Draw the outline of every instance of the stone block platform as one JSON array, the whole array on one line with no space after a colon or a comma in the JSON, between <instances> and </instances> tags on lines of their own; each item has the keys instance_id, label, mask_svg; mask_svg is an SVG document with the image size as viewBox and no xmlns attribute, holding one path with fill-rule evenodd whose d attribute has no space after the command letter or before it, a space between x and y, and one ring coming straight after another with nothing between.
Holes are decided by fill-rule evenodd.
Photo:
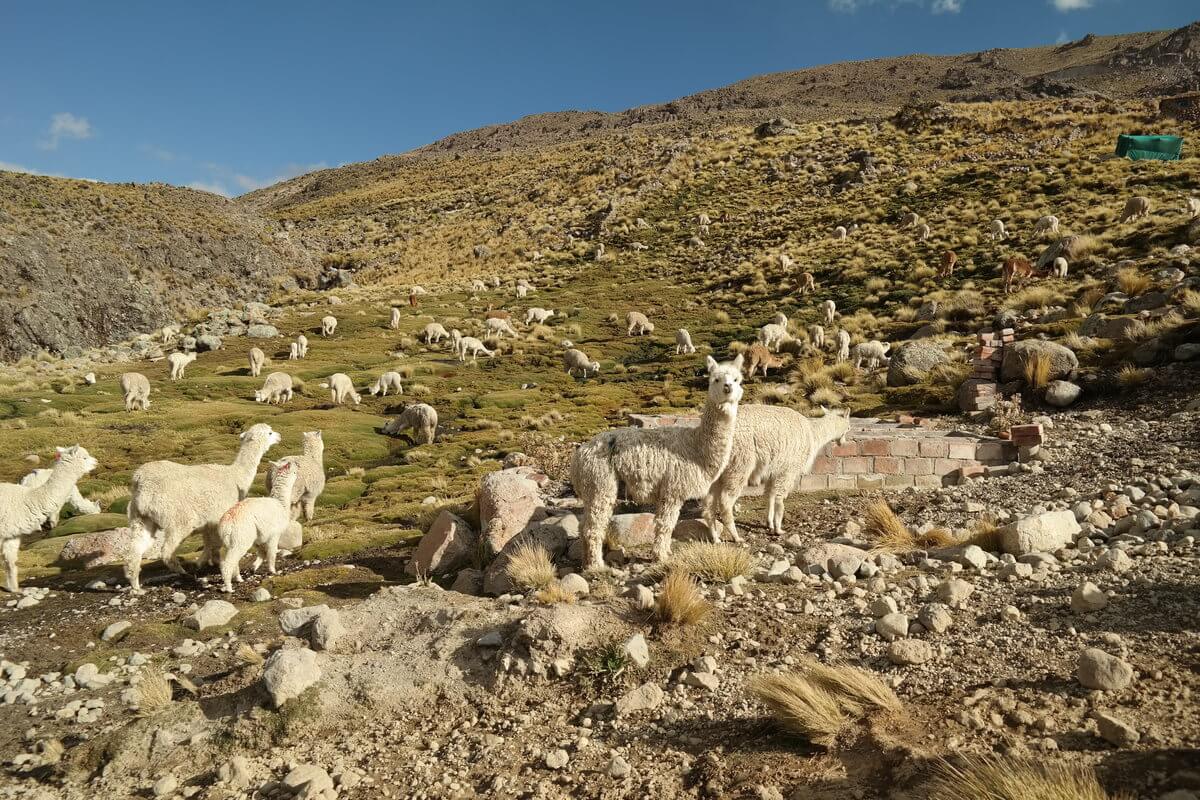
<instances>
[{"instance_id":1,"label":"stone block platform","mask_svg":"<svg viewBox=\"0 0 1200 800\"><path fill-rule=\"evenodd\" d=\"M981 475L988 466L1006 465L1018 459L1017 446L1011 441L963 432L938 430L921 424L901 424L870 418L852 418L845 445L829 444L817 458L811 474L803 476L797 491L826 490L883 489L914 487L932 488L958 483L964 476ZM699 424L697 417L630 415L634 426L647 427ZM759 487L748 487L747 495L760 493Z\"/></svg>"}]
</instances>

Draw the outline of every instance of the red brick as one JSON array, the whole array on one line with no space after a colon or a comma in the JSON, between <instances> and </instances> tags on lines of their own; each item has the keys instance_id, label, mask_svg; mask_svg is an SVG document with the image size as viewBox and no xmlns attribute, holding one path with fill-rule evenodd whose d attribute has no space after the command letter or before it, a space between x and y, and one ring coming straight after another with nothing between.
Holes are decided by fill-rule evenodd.
<instances>
[{"instance_id":1,"label":"red brick","mask_svg":"<svg viewBox=\"0 0 1200 800\"><path fill-rule=\"evenodd\" d=\"M843 445L832 445L829 449L828 455L835 457L850 457L859 455L859 442L849 441Z\"/></svg>"},{"instance_id":2,"label":"red brick","mask_svg":"<svg viewBox=\"0 0 1200 800\"><path fill-rule=\"evenodd\" d=\"M975 445L973 442L950 442L948 449L948 457L952 459L974 460L976 458Z\"/></svg>"},{"instance_id":3,"label":"red brick","mask_svg":"<svg viewBox=\"0 0 1200 800\"><path fill-rule=\"evenodd\" d=\"M885 456L889 454L889 441L885 439L866 439L860 443L862 455L869 456Z\"/></svg>"},{"instance_id":4,"label":"red brick","mask_svg":"<svg viewBox=\"0 0 1200 800\"><path fill-rule=\"evenodd\" d=\"M1042 425L1038 424L1028 424L1026 425L1017 425L1012 427L1011 431L1014 437L1023 436L1036 436L1041 437L1043 433Z\"/></svg>"},{"instance_id":5,"label":"red brick","mask_svg":"<svg viewBox=\"0 0 1200 800\"><path fill-rule=\"evenodd\" d=\"M877 456L874 460L874 466L875 472L886 475L902 474L904 464L903 459L887 456Z\"/></svg>"},{"instance_id":6,"label":"red brick","mask_svg":"<svg viewBox=\"0 0 1200 800\"><path fill-rule=\"evenodd\" d=\"M932 474L934 465L932 458L918 457L906 458L904 464L904 470L907 474L914 475L919 475Z\"/></svg>"},{"instance_id":7,"label":"red brick","mask_svg":"<svg viewBox=\"0 0 1200 800\"><path fill-rule=\"evenodd\" d=\"M841 464L841 473L844 475L855 475L867 473L871 471L871 459L863 457L850 456L842 459Z\"/></svg>"},{"instance_id":8,"label":"red brick","mask_svg":"<svg viewBox=\"0 0 1200 800\"><path fill-rule=\"evenodd\" d=\"M839 472L841 461L827 456L818 456L814 461L812 472L818 474L835 474Z\"/></svg>"},{"instance_id":9,"label":"red brick","mask_svg":"<svg viewBox=\"0 0 1200 800\"><path fill-rule=\"evenodd\" d=\"M919 451L922 456L931 457L938 457L945 458L948 454L948 443L943 440L928 440L919 442Z\"/></svg>"},{"instance_id":10,"label":"red brick","mask_svg":"<svg viewBox=\"0 0 1200 800\"><path fill-rule=\"evenodd\" d=\"M918 442L914 439L895 439L890 442L890 454L894 456L903 457L916 456L918 453Z\"/></svg>"}]
</instances>

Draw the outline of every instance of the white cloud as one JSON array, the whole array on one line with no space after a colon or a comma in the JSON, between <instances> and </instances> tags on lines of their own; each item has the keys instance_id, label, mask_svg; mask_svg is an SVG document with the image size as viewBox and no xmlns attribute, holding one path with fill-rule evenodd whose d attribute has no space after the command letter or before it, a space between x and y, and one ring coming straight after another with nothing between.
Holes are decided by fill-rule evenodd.
<instances>
[{"instance_id":1,"label":"white cloud","mask_svg":"<svg viewBox=\"0 0 1200 800\"><path fill-rule=\"evenodd\" d=\"M961 11L963 0L933 0L931 7L931 11L935 14L946 13L957 13Z\"/></svg>"},{"instance_id":2,"label":"white cloud","mask_svg":"<svg viewBox=\"0 0 1200 800\"><path fill-rule=\"evenodd\" d=\"M168 162L174 161L176 157L174 153L164 148L153 145L142 145L140 148L141 151L151 157L161 161Z\"/></svg>"},{"instance_id":3,"label":"white cloud","mask_svg":"<svg viewBox=\"0 0 1200 800\"><path fill-rule=\"evenodd\" d=\"M89 121L84 117L78 117L68 112L60 112L52 116L47 139L38 142L39 148L47 150L56 150L62 140L84 140L92 137L94 132Z\"/></svg>"},{"instance_id":4,"label":"white cloud","mask_svg":"<svg viewBox=\"0 0 1200 800\"><path fill-rule=\"evenodd\" d=\"M1061 30L1055 40L1055 45L1060 45L1068 43L1070 40L1070 38L1065 30Z\"/></svg>"},{"instance_id":5,"label":"white cloud","mask_svg":"<svg viewBox=\"0 0 1200 800\"><path fill-rule=\"evenodd\" d=\"M232 195L225 186L218 182L195 181L191 183L187 184L187 188L208 192L225 197L231 197Z\"/></svg>"},{"instance_id":6,"label":"white cloud","mask_svg":"<svg viewBox=\"0 0 1200 800\"><path fill-rule=\"evenodd\" d=\"M1050 0L1051 5L1060 12L1067 12L1075 10L1087 9L1093 6L1095 0Z\"/></svg>"},{"instance_id":7,"label":"white cloud","mask_svg":"<svg viewBox=\"0 0 1200 800\"><path fill-rule=\"evenodd\" d=\"M894 10L902 6L912 6L925 7L925 0L827 0L828 8L834 12L851 14L865 8L877 5L886 5L889 10ZM963 0L930 0L929 10L934 14L947 13L956 13L961 11Z\"/></svg>"}]
</instances>

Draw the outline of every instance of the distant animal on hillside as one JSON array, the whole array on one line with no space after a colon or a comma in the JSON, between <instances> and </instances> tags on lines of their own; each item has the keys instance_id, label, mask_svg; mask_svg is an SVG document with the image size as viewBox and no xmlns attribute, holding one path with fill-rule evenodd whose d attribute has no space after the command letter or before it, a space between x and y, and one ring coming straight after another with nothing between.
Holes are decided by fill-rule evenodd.
<instances>
[{"instance_id":1,"label":"distant animal on hillside","mask_svg":"<svg viewBox=\"0 0 1200 800\"><path fill-rule=\"evenodd\" d=\"M176 324L172 324L163 327L160 332L161 339L162 343L167 344L171 343L180 334L180 326Z\"/></svg>"},{"instance_id":2,"label":"distant animal on hillside","mask_svg":"<svg viewBox=\"0 0 1200 800\"><path fill-rule=\"evenodd\" d=\"M645 314L637 311L629 311L626 318L627 326L627 335L632 336L636 335L640 336L649 333L653 333L655 329L654 324L648 320Z\"/></svg>"},{"instance_id":3,"label":"distant animal on hillside","mask_svg":"<svg viewBox=\"0 0 1200 800\"><path fill-rule=\"evenodd\" d=\"M753 378L760 367L765 378L770 368L778 368L783 366L783 360L776 356L763 344L757 341L749 346L746 351L748 362L747 378Z\"/></svg>"},{"instance_id":4,"label":"distant animal on hillside","mask_svg":"<svg viewBox=\"0 0 1200 800\"><path fill-rule=\"evenodd\" d=\"M390 328L395 329L399 329L401 318L401 310L397 307L391 307Z\"/></svg>"},{"instance_id":5,"label":"distant animal on hillside","mask_svg":"<svg viewBox=\"0 0 1200 800\"><path fill-rule=\"evenodd\" d=\"M828 325L832 325L835 320L836 314L836 303L831 299L825 301L822 305L823 312L825 323Z\"/></svg>"},{"instance_id":6,"label":"distant animal on hillside","mask_svg":"<svg viewBox=\"0 0 1200 800\"><path fill-rule=\"evenodd\" d=\"M848 361L850 354L850 347L851 337L848 331L842 329L837 332L836 337L837 350L836 357L837 362L843 362Z\"/></svg>"},{"instance_id":7,"label":"distant animal on hillside","mask_svg":"<svg viewBox=\"0 0 1200 800\"><path fill-rule=\"evenodd\" d=\"M989 230L989 239L993 242L997 240L1005 240L1007 233L1005 225L1003 221L999 219L995 219L990 223Z\"/></svg>"},{"instance_id":8,"label":"distant animal on hillside","mask_svg":"<svg viewBox=\"0 0 1200 800\"><path fill-rule=\"evenodd\" d=\"M899 228L902 229L916 228L920 223L920 216L914 212L907 212L901 216L899 223Z\"/></svg>"},{"instance_id":9,"label":"distant animal on hillside","mask_svg":"<svg viewBox=\"0 0 1200 800\"><path fill-rule=\"evenodd\" d=\"M480 292L487 291L487 286L484 281L478 279L474 279L471 283L471 290L474 292Z\"/></svg>"},{"instance_id":10,"label":"distant animal on hillside","mask_svg":"<svg viewBox=\"0 0 1200 800\"><path fill-rule=\"evenodd\" d=\"M509 311L501 309L489 309L484 313L484 319L501 319L511 321L512 319L512 315Z\"/></svg>"},{"instance_id":11,"label":"distant animal on hillside","mask_svg":"<svg viewBox=\"0 0 1200 800\"><path fill-rule=\"evenodd\" d=\"M360 404L361 400L361 396L355 391L352 381L346 373L335 373L330 376L328 381L330 389L331 399L334 404L340 405L347 400L351 400L356 405Z\"/></svg>"},{"instance_id":12,"label":"distant animal on hillside","mask_svg":"<svg viewBox=\"0 0 1200 800\"><path fill-rule=\"evenodd\" d=\"M1129 199L1126 203L1119 218L1118 223L1122 223L1133 220L1139 219L1149 215L1151 207L1151 203L1148 197L1142 196L1136 196Z\"/></svg>"},{"instance_id":13,"label":"distant animal on hillside","mask_svg":"<svg viewBox=\"0 0 1200 800\"><path fill-rule=\"evenodd\" d=\"M370 388L369 391L372 396L381 395L386 397L390 389L395 394L403 394L402 377L397 371L387 371L382 374Z\"/></svg>"},{"instance_id":14,"label":"distant animal on hillside","mask_svg":"<svg viewBox=\"0 0 1200 800\"><path fill-rule=\"evenodd\" d=\"M888 352L890 348L890 343L877 341L867 341L854 346L855 369L861 368L865 361L867 369L873 369L888 362Z\"/></svg>"},{"instance_id":15,"label":"distant animal on hillside","mask_svg":"<svg viewBox=\"0 0 1200 800\"><path fill-rule=\"evenodd\" d=\"M149 381L143 374L135 372L126 372L121 375L119 382L124 398L125 410L130 412L139 409L144 411L150 408L150 395L151 389Z\"/></svg>"},{"instance_id":16,"label":"distant animal on hillside","mask_svg":"<svg viewBox=\"0 0 1200 800\"><path fill-rule=\"evenodd\" d=\"M298 357L302 359L307 357L308 343L307 337L303 334L299 334L297 337L296 342L298 349Z\"/></svg>"},{"instance_id":17,"label":"distant animal on hillside","mask_svg":"<svg viewBox=\"0 0 1200 800\"><path fill-rule=\"evenodd\" d=\"M778 352L784 343L790 341L791 337L784 326L774 323L770 323L761 327L757 335L757 339L760 344L771 351Z\"/></svg>"},{"instance_id":18,"label":"distant animal on hillside","mask_svg":"<svg viewBox=\"0 0 1200 800\"><path fill-rule=\"evenodd\" d=\"M176 352L168 355L168 361L170 369L170 379L177 380L184 378L186 367L191 363L196 360L197 356L195 352L188 353Z\"/></svg>"},{"instance_id":19,"label":"distant animal on hillside","mask_svg":"<svg viewBox=\"0 0 1200 800\"><path fill-rule=\"evenodd\" d=\"M333 335L338 324L338 320L330 314L322 318L320 332L323 336L327 337Z\"/></svg>"},{"instance_id":20,"label":"distant animal on hillside","mask_svg":"<svg viewBox=\"0 0 1200 800\"><path fill-rule=\"evenodd\" d=\"M265 362L266 358L264 351L257 347L252 347L249 352L248 356L250 373L251 377L258 377Z\"/></svg>"},{"instance_id":21,"label":"distant animal on hillside","mask_svg":"<svg viewBox=\"0 0 1200 800\"><path fill-rule=\"evenodd\" d=\"M555 316L555 311L552 309L545 309L538 307L532 307L527 310L525 317L525 325L538 324L544 324Z\"/></svg>"},{"instance_id":22,"label":"distant animal on hillside","mask_svg":"<svg viewBox=\"0 0 1200 800\"><path fill-rule=\"evenodd\" d=\"M415 441L419 443L429 444L435 442L438 417L436 410L431 406L422 402L407 406L395 419L390 421L383 427L382 432L387 435L395 436L406 430L412 430Z\"/></svg>"},{"instance_id":23,"label":"distant animal on hillside","mask_svg":"<svg viewBox=\"0 0 1200 800\"><path fill-rule=\"evenodd\" d=\"M520 336L509 320L496 318L485 319L485 328L489 334L502 337L506 334L515 339Z\"/></svg>"},{"instance_id":24,"label":"distant animal on hillside","mask_svg":"<svg viewBox=\"0 0 1200 800\"><path fill-rule=\"evenodd\" d=\"M255 392L255 401L271 404L280 404L290 401L293 396L293 380L289 374L281 372L273 372L266 377L263 387Z\"/></svg>"},{"instance_id":25,"label":"distant animal on hillside","mask_svg":"<svg viewBox=\"0 0 1200 800\"><path fill-rule=\"evenodd\" d=\"M1004 293L1011 293L1019 286L1020 282L1035 275L1032 264L1026 259L1022 257L1009 257L1002 265L1002 272L1004 283Z\"/></svg>"},{"instance_id":26,"label":"distant animal on hillside","mask_svg":"<svg viewBox=\"0 0 1200 800\"><path fill-rule=\"evenodd\" d=\"M801 274L801 280L800 291L802 295L814 292L816 288L814 276L812 272L806 271Z\"/></svg>"},{"instance_id":27,"label":"distant animal on hillside","mask_svg":"<svg viewBox=\"0 0 1200 800\"><path fill-rule=\"evenodd\" d=\"M833 237L835 241L846 241L848 234L847 227L839 225L833 229Z\"/></svg>"},{"instance_id":28,"label":"distant animal on hillside","mask_svg":"<svg viewBox=\"0 0 1200 800\"><path fill-rule=\"evenodd\" d=\"M569 347L563 354L562 359L567 374L573 376L578 371L584 379L598 373L600 368L599 362L590 360L583 351Z\"/></svg>"},{"instance_id":29,"label":"distant animal on hillside","mask_svg":"<svg viewBox=\"0 0 1200 800\"><path fill-rule=\"evenodd\" d=\"M795 261L790 256L785 253L780 253L778 256L778 262L781 270L785 271L789 271L795 267Z\"/></svg>"},{"instance_id":30,"label":"distant animal on hillside","mask_svg":"<svg viewBox=\"0 0 1200 800\"><path fill-rule=\"evenodd\" d=\"M1183 213L1189 217L1189 219L1195 219L1200 218L1200 198L1186 198L1183 209Z\"/></svg>"},{"instance_id":31,"label":"distant animal on hillside","mask_svg":"<svg viewBox=\"0 0 1200 800\"><path fill-rule=\"evenodd\" d=\"M1034 233L1039 235L1049 234L1059 234L1059 219L1053 215L1044 215L1037 220L1034 229Z\"/></svg>"},{"instance_id":32,"label":"distant animal on hillside","mask_svg":"<svg viewBox=\"0 0 1200 800\"><path fill-rule=\"evenodd\" d=\"M957 262L957 254L953 251L945 251L942 256L941 265L939 272L939 278L948 278L952 276Z\"/></svg>"},{"instance_id":33,"label":"distant animal on hillside","mask_svg":"<svg viewBox=\"0 0 1200 800\"><path fill-rule=\"evenodd\" d=\"M486 348L480 340L474 337L462 336L458 342L458 353L460 361L465 361L468 354L470 354L472 363L476 363L478 355L482 354L487 357L494 357L495 352Z\"/></svg>"},{"instance_id":34,"label":"distant animal on hillside","mask_svg":"<svg viewBox=\"0 0 1200 800\"><path fill-rule=\"evenodd\" d=\"M433 344L438 343L443 339L449 338L450 335L441 323L433 322L426 325L420 334L420 338L427 344Z\"/></svg>"},{"instance_id":35,"label":"distant animal on hillside","mask_svg":"<svg viewBox=\"0 0 1200 800\"><path fill-rule=\"evenodd\" d=\"M931 235L931 228L928 223L920 223L916 229L918 241L926 241Z\"/></svg>"},{"instance_id":36,"label":"distant animal on hillside","mask_svg":"<svg viewBox=\"0 0 1200 800\"><path fill-rule=\"evenodd\" d=\"M1053 275L1060 279L1064 279L1068 276L1069 264L1066 258L1060 256L1055 258L1051 270Z\"/></svg>"},{"instance_id":37,"label":"distant animal on hillside","mask_svg":"<svg viewBox=\"0 0 1200 800\"><path fill-rule=\"evenodd\" d=\"M807 327L807 331L814 347L822 350L825 346L825 332L823 326L816 324L812 324Z\"/></svg>"}]
</instances>

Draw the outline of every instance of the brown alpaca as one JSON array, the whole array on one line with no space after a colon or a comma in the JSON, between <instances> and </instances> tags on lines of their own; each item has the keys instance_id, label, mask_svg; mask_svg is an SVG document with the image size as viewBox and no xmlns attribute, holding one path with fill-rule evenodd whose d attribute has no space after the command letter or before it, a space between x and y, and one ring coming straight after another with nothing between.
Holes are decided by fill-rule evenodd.
<instances>
[{"instance_id":1,"label":"brown alpaca","mask_svg":"<svg viewBox=\"0 0 1200 800\"><path fill-rule=\"evenodd\" d=\"M749 364L747 375L751 379L761 366L764 377L767 376L769 368L778 368L783 366L783 360L771 353L767 347L760 343L756 342L747 349Z\"/></svg>"},{"instance_id":2,"label":"brown alpaca","mask_svg":"<svg viewBox=\"0 0 1200 800\"><path fill-rule=\"evenodd\" d=\"M485 313L484 319L501 319L511 321L512 317L510 312L505 310L490 310Z\"/></svg>"},{"instance_id":3,"label":"brown alpaca","mask_svg":"<svg viewBox=\"0 0 1200 800\"><path fill-rule=\"evenodd\" d=\"M1002 268L1004 280L1004 293L1011 293L1023 279L1034 277L1034 268L1028 260L1022 257L1011 257L1004 262Z\"/></svg>"},{"instance_id":4,"label":"brown alpaca","mask_svg":"<svg viewBox=\"0 0 1200 800\"><path fill-rule=\"evenodd\" d=\"M942 258L941 269L939 275L942 278L947 278L952 276L957 262L957 256L955 252L951 251L945 251Z\"/></svg>"},{"instance_id":5,"label":"brown alpaca","mask_svg":"<svg viewBox=\"0 0 1200 800\"><path fill-rule=\"evenodd\" d=\"M810 272L806 271L801 274L801 286L800 288L801 294L806 294L810 292L815 292L815 280L813 274Z\"/></svg>"}]
</instances>

